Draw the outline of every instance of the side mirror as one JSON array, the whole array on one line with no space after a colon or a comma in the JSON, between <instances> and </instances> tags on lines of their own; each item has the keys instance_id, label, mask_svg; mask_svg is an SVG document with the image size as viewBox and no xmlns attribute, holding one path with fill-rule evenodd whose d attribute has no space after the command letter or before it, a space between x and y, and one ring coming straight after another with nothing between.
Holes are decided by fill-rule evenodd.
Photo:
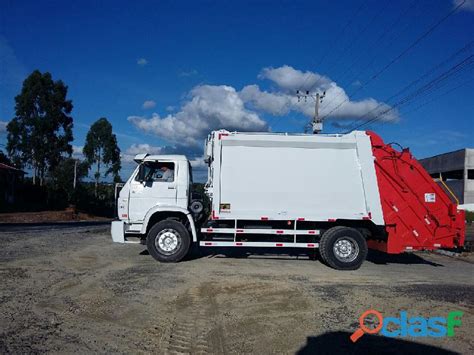
<instances>
[{"instance_id":1,"label":"side mirror","mask_svg":"<svg viewBox=\"0 0 474 355\"><path fill-rule=\"evenodd\" d=\"M140 164L139 166L139 170L137 176L137 180L140 182L144 182L145 180L145 172L146 174L145 164Z\"/></svg>"}]
</instances>

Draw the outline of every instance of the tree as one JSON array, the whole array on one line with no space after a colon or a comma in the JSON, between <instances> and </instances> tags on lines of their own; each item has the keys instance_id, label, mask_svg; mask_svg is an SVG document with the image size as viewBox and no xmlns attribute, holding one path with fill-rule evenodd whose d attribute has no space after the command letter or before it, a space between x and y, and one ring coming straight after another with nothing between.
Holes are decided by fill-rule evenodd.
<instances>
[{"instance_id":1,"label":"tree","mask_svg":"<svg viewBox=\"0 0 474 355\"><path fill-rule=\"evenodd\" d=\"M55 187L62 190L66 192L68 199L69 203L73 202L73 197L76 189L75 188L83 178L87 176L88 170L88 162L82 161L72 158L66 158L61 160L57 166L51 171L51 178L53 179Z\"/></svg>"},{"instance_id":2,"label":"tree","mask_svg":"<svg viewBox=\"0 0 474 355\"><path fill-rule=\"evenodd\" d=\"M83 151L85 157L90 170L95 163L96 167L96 170L94 174L95 180L95 192L97 196L97 189L101 175L101 165L104 165L107 169L105 172L104 177L112 173L115 182L120 181L119 172L121 168L120 155L120 150L117 144L117 140L115 135L112 131L112 126L106 118L99 118L91 127L86 136L86 142Z\"/></svg>"},{"instance_id":3,"label":"tree","mask_svg":"<svg viewBox=\"0 0 474 355\"><path fill-rule=\"evenodd\" d=\"M73 119L70 115L73 107L71 100L66 100L68 88L61 80L53 81L50 72L43 73L36 70L25 79L20 95L15 97L15 117L7 124L7 151L14 164L21 168L27 166L33 169L33 184L38 178L41 186L47 173L57 166L65 154L70 157L73 148L70 143L73 139L72 129L73 125Z\"/></svg>"},{"instance_id":4,"label":"tree","mask_svg":"<svg viewBox=\"0 0 474 355\"><path fill-rule=\"evenodd\" d=\"M12 163L11 161L8 157L3 151L0 151L0 163L7 164L5 165L10 165L11 167Z\"/></svg>"}]
</instances>

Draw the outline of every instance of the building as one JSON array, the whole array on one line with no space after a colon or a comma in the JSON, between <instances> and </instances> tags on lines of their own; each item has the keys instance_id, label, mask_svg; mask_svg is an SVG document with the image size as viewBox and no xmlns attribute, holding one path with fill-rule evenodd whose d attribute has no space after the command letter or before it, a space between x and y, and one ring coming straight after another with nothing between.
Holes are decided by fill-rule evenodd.
<instances>
[{"instance_id":1,"label":"building","mask_svg":"<svg viewBox=\"0 0 474 355\"><path fill-rule=\"evenodd\" d=\"M474 149L467 148L438 155L420 160L420 162L432 177L442 180L441 185L446 184L451 191L455 194L460 204L474 204Z\"/></svg>"}]
</instances>

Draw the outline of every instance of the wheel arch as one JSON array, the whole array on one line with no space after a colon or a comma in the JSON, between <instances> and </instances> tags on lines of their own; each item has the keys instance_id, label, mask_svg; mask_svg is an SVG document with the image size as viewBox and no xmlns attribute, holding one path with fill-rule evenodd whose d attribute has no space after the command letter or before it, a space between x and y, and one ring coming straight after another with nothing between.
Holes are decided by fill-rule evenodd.
<instances>
[{"instance_id":1,"label":"wheel arch","mask_svg":"<svg viewBox=\"0 0 474 355\"><path fill-rule=\"evenodd\" d=\"M352 228L357 230L364 236L366 240L375 239L386 239L385 225L376 225L373 221L369 220L355 220L343 219L339 219L334 222L330 223L326 223L321 229L325 231L330 229L334 227L345 227Z\"/></svg>"},{"instance_id":2,"label":"wheel arch","mask_svg":"<svg viewBox=\"0 0 474 355\"><path fill-rule=\"evenodd\" d=\"M141 234L146 236L148 232L153 225L162 220L175 218L181 221L189 230L191 234L193 242L197 242L197 234L195 224L191 214L188 210L180 207L174 206L156 206L149 210L145 217L144 221L141 228Z\"/></svg>"}]
</instances>

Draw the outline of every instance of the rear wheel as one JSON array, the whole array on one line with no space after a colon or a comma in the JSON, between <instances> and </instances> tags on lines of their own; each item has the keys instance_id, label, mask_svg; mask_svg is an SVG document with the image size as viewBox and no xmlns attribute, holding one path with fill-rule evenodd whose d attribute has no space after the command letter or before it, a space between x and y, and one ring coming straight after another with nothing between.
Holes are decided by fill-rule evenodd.
<instances>
[{"instance_id":1,"label":"rear wheel","mask_svg":"<svg viewBox=\"0 0 474 355\"><path fill-rule=\"evenodd\" d=\"M334 227L326 231L321 238L320 243L320 253L323 260L332 268L340 270L354 270L360 268L367 255L367 244L365 239L359 231L353 228L338 226L339 227Z\"/></svg>"},{"instance_id":2,"label":"rear wheel","mask_svg":"<svg viewBox=\"0 0 474 355\"><path fill-rule=\"evenodd\" d=\"M188 252L190 245L190 239L189 232L181 222L174 220L163 220L154 225L150 230L147 236L147 248L149 253L157 260L161 262L178 262L184 258Z\"/></svg>"}]
</instances>

